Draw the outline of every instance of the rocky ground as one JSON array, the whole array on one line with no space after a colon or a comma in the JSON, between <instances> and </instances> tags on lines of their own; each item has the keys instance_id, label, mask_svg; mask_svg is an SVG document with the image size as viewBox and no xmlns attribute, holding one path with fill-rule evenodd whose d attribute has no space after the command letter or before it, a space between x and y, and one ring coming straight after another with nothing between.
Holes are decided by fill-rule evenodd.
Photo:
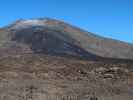
<instances>
[{"instance_id":1,"label":"rocky ground","mask_svg":"<svg viewBox=\"0 0 133 100\"><path fill-rule=\"evenodd\" d=\"M51 56L43 55L32 55L28 54L26 55L4 56L0 57L0 100L133 100L133 63L110 63L112 62L105 63L101 61L93 61L83 60L71 58L67 58Z\"/></svg>"}]
</instances>

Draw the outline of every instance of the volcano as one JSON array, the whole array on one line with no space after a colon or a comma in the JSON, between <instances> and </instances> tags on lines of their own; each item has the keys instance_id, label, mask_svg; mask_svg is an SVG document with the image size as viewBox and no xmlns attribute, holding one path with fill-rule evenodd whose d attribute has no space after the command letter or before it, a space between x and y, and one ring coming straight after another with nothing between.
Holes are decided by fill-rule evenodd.
<instances>
[{"instance_id":1,"label":"volcano","mask_svg":"<svg viewBox=\"0 0 133 100\"><path fill-rule=\"evenodd\" d=\"M0 29L0 100L133 100L133 44L131 44L116 40L102 37L86 31L61 21L49 18L40 18L42 19L37 19L19 20Z\"/></svg>"},{"instance_id":2,"label":"volcano","mask_svg":"<svg viewBox=\"0 0 133 100\"><path fill-rule=\"evenodd\" d=\"M71 56L93 59L100 58L108 58L129 59L133 59L133 44L131 44L116 40L112 39L105 38L86 31L66 23L62 21L57 20L48 18L44 18L40 19L19 20L5 27L1 28L0 33L1 39L0 44L1 48L0 50L3 55L4 51L10 53L18 53L16 54L23 53L38 53L54 55Z\"/></svg>"}]
</instances>

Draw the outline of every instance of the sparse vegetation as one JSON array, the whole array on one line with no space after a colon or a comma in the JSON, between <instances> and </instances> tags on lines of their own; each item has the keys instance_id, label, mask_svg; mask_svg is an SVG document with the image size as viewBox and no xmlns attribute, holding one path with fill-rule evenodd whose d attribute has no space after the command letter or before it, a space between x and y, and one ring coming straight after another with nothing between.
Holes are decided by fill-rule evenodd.
<instances>
[{"instance_id":1,"label":"sparse vegetation","mask_svg":"<svg viewBox=\"0 0 133 100\"><path fill-rule=\"evenodd\" d=\"M0 100L133 100L133 90L132 92L133 84L133 49L133 45L126 43L110 39L103 38L70 25L60 21L49 19L39 19L35 20L20 20L15 23L8 26L0 30ZM112 58L105 58L110 57ZM119 59L124 58L126 59Z\"/></svg>"},{"instance_id":2,"label":"sparse vegetation","mask_svg":"<svg viewBox=\"0 0 133 100\"><path fill-rule=\"evenodd\" d=\"M1 98L6 98L6 100L13 100L15 100L11 98L17 98L21 100L52 100L46 98L50 97L57 96L59 100L68 100L65 96L72 96L76 98L74 98L69 99L72 100L84 100L83 98L87 96L88 100L100 100L105 97L109 97L113 95L121 95L126 94L128 90L130 92L127 87L129 87L129 82L131 86L131 83L132 79L131 78L133 74L132 73L129 69L133 65L127 63L123 64L115 63L108 63L93 61L82 60L71 58L68 59L63 57L59 57L46 55L39 55L28 54L24 55L13 55L5 57L1 57L0 62L0 84L1 86L0 91L4 89L4 91L0 92L1 100L5 100ZM107 74L112 74L110 75L114 77L107 77ZM93 92L96 92L97 95L92 95ZM3 93L6 93L6 97L4 97ZM7 91L11 91L11 94L10 92L8 93ZM114 100L116 100L115 97ZM111 100L113 99L108 99ZM63 97L64 94L64 98Z\"/></svg>"}]
</instances>

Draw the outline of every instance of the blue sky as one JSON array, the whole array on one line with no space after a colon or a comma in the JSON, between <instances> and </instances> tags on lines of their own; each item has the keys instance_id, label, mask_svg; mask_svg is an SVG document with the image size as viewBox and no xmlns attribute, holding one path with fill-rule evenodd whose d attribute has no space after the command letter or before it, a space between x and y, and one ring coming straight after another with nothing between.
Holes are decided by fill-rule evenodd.
<instances>
[{"instance_id":1,"label":"blue sky","mask_svg":"<svg viewBox=\"0 0 133 100\"><path fill-rule=\"evenodd\" d=\"M133 43L133 0L0 0L0 25L1 27L13 22L14 21L21 18L25 19L32 18L48 17L53 18L64 20L64 21L84 29L102 36L109 37Z\"/></svg>"}]
</instances>

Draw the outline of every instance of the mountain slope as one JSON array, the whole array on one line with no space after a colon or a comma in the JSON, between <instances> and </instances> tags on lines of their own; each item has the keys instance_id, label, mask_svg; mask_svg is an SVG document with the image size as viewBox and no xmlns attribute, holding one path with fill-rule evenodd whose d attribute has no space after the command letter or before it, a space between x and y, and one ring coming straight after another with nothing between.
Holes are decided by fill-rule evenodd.
<instances>
[{"instance_id":1,"label":"mountain slope","mask_svg":"<svg viewBox=\"0 0 133 100\"><path fill-rule=\"evenodd\" d=\"M35 19L31 20L20 20L4 28L0 29L0 88L0 100L63 100L133 100L133 60L132 51L133 45L118 41L101 37L88 32L82 30L70 25L60 21L51 19ZM78 57L87 58L89 59L77 59ZM125 58L123 60L119 58ZM126 59L132 59L130 60L124 60ZM105 62L109 60L111 62Z\"/></svg>"},{"instance_id":2,"label":"mountain slope","mask_svg":"<svg viewBox=\"0 0 133 100\"><path fill-rule=\"evenodd\" d=\"M10 41L8 47L10 46L14 48L20 49L21 53L23 50L23 52L42 53L62 55L68 55L84 57L91 58L102 57L128 59L133 59L133 44L130 44L123 42L111 39L104 38L85 31L83 30L68 24L61 21L48 18L43 18L45 19L39 19L23 20L19 20L14 23L3 28L5 31L9 33L8 38L10 39L6 39ZM0 31L1 35L5 33Z\"/></svg>"}]
</instances>

